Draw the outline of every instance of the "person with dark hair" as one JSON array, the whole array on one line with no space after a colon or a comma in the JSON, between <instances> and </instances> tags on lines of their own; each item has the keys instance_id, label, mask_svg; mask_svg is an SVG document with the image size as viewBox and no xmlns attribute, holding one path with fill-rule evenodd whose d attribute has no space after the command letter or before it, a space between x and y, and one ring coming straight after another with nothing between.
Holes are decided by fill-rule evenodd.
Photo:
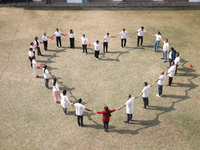
<instances>
[{"instance_id":1,"label":"person with dark hair","mask_svg":"<svg viewBox=\"0 0 200 150\"><path fill-rule=\"evenodd\" d=\"M37 69L38 65L37 64L36 57L34 55L32 58L32 66L34 73L34 77L36 78L40 77L37 75Z\"/></svg>"},{"instance_id":2,"label":"person with dark hair","mask_svg":"<svg viewBox=\"0 0 200 150\"><path fill-rule=\"evenodd\" d=\"M134 110L134 100L138 98L137 96L135 97L131 97L131 96L129 93L127 96L128 101L117 110L119 110L126 106L127 120L123 122L128 123L130 122L128 121L132 121L132 117Z\"/></svg>"},{"instance_id":3,"label":"person with dark hair","mask_svg":"<svg viewBox=\"0 0 200 150\"><path fill-rule=\"evenodd\" d=\"M104 131L108 132L108 128L111 115L112 112L116 111L116 109L110 110L109 109L107 106L105 106L103 111L93 111L93 113L99 114L103 114L102 119L104 126Z\"/></svg>"},{"instance_id":4,"label":"person with dark hair","mask_svg":"<svg viewBox=\"0 0 200 150\"><path fill-rule=\"evenodd\" d=\"M177 74L177 69L178 67L180 62L180 58L179 53L176 53L176 57L174 61L175 65L176 65L175 74Z\"/></svg>"},{"instance_id":5,"label":"person with dark hair","mask_svg":"<svg viewBox=\"0 0 200 150\"><path fill-rule=\"evenodd\" d=\"M156 36L156 40L154 44L154 52L156 52L157 54L160 42L162 39L161 33L158 31L157 34L151 36Z\"/></svg>"},{"instance_id":6,"label":"person with dark hair","mask_svg":"<svg viewBox=\"0 0 200 150\"><path fill-rule=\"evenodd\" d=\"M31 47L35 57L35 50L34 43L32 41L30 44L30 49Z\"/></svg>"},{"instance_id":7,"label":"person with dark hair","mask_svg":"<svg viewBox=\"0 0 200 150\"><path fill-rule=\"evenodd\" d=\"M147 108L145 107L149 106L149 98L148 100L149 93L149 89L154 85L148 85L148 83L146 82L144 82L144 87L142 91L137 97L140 97L142 94L144 105L142 108Z\"/></svg>"},{"instance_id":8,"label":"person with dark hair","mask_svg":"<svg viewBox=\"0 0 200 150\"><path fill-rule=\"evenodd\" d=\"M53 78L52 82L53 86L53 94L54 100L57 104L58 102L58 98L60 98L60 93L61 93L57 82L57 78Z\"/></svg>"},{"instance_id":9,"label":"person with dark hair","mask_svg":"<svg viewBox=\"0 0 200 150\"><path fill-rule=\"evenodd\" d=\"M167 60L167 53L169 50L169 44L168 39L163 40L165 41L161 40L163 41L163 55L161 59L164 59L164 64Z\"/></svg>"},{"instance_id":10,"label":"person with dark hair","mask_svg":"<svg viewBox=\"0 0 200 150\"><path fill-rule=\"evenodd\" d=\"M162 95L163 88L164 82L164 78L165 80L166 75L163 70L162 72L161 70L159 78L155 81L153 85L157 82L158 82L158 94L156 94L157 97L161 97Z\"/></svg>"},{"instance_id":11,"label":"person with dark hair","mask_svg":"<svg viewBox=\"0 0 200 150\"><path fill-rule=\"evenodd\" d=\"M85 35L84 33L81 38L77 38L80 39L81 39L82 43L82 47L83 51L82 53L86 52L86 56L88 53L87 52L87 48L88 40L86 36Z\"/></svg>"},{"instance_id":12,"label":"person with dark hair","mask_svg":"<svg viewBox=\"0 0 200 150\"><path fill-rule=\"evenodd\" d=\"M80 103L82 103L82 99L80 99L82 98L78 99L78 103L72 104L72 106L75 106L76 110L77 120L79 127L83 127L83 111L84 109L88 111L93 111L87 108L83 105Z\"/></svg>"},{"instance_id":13,"label":"person with dark hair","mask_svg":"<svg viewBox=\"0 0 200 150\"><path fill-rule=\"evenodd\" d=\"M71 28L69 33L68 33L70 41L70 48L74 48L73 49L75 48L75 43L74 45L75 39L75 35L76 35L72 29Z\"/></svg>"},{"instance_id":14,"label":"person with dark hair","mask_svg":"<svg viewBox=\"0 0 200 150\"><path fill-rule=\"evenodd\" d=\"M48 84L49 82L49 78L51 78L51 74L50 76L48 69L47 71L47 65L43 65L45 66L42 68L44 73L45 85L46 88L49 88Z\"/></svg>"},{"instance_id":15,"label":"person with dark hair","mask_svg":"<svg viewBox=\"0 0 200 150\"><path fill-rule=\"evenodd\" d=\"M45 35L47 34L45 32L42 37L42 40L44 45L44 49L45 51L49 49L47 49L48 45L48 40L49 36Z\"/></svg>"},{"instance_id":16,"label":"person with dark hair","mask_svg":"<svg viewBox=\"0 0 200 150\"><path fill-rule=\"evenodd\" d=\"M174 47L171 47L169 54L169 67L170 67L172 62L175 60L176 54L176 49L175 51Z\"/></svg>"},{"instance_id":17,"label":"person with dark hair","mask_svg":"<svg viewBox=\"0 0 200 150\"><path fill-rule=\"evenodd\" d=\"M38 56L43 56L40 49L40 43L41 43L38 39L38 37L35 37L35 39L34 43L36 48L37 48L37 52Z\"/></svg>"},{"instance_id":18,"label":"person with dark hair","mask_svg":"<svg viewBox=\"0 0 200 150\"><path fill-rule=\"evenodd\" d=\"M63 111L66 115L68 113L67 109L68 105L72 105L72 104L69 100L67 94L66 96L67 91L65 89L62 94L61 92L61 103L60 103L63 108Z\"/></svg>"},{"instance_id":19,"label":"person with dark hair","mask_svg":"<svg viewBox=\"0 0 200 150\"><path fill-rule=\"evenodd\" d=\"M63 35L64 36L61 31L57 28L56 29L56 30L53 36L52 37L56 36L57 49L58 48L62 48L61 39L61 35Z\"/></svg>"},{"instance_id":20,"label":"person with dark hair","mask_svg":"<svg viewBox=\"0 0 200 150\"><path fill-rule=\"evenodd\" d=\"M122 31L118 34L121 35L121 48L126 48L126 44L127 40L126 39L126 34L129 32L124 30L126 29L122 29Z\"/></svg>"},{"instance_id":21,"label":"person with dark hair","mask_svg":"<svg viewBox=\"0 0 200 150\"><path fill-rule=\"evenodd\" d=\"M133 34L133 35L137 33L138 33L137 40L137 47L141 46L142 48L143 46L143 36L145 33L149 35L146 30L145 30L143 26L142 25L141 29L139 29L134 33ZM139 44L140 42L140 46ZM151 35L150 34L150 36L151 36Z\"/></svg>"},{"instance_id":22,"label":"person with dark hair","mask_svg":"<svg viewBox=\"0 0 200 150\"><path fill-rule=\"evenodd\" d=\"M171 62L171 66L168 70L168 74L169 78L168 85L166 86L171 86L173 78L175 74L176 66L174 62Z\"/></svg>"},{"instance_id":23,"label":"person with dark hair","mask_svg":"<svg viewBox=\"0 0 200 150\"><path fill-rule=\"evenodd\" d=\"M29 48L29 52L28 53L31 66L32 68L32 60L34 56L33 49L31 48Z\"/></svg>"},{"instance_id":24,"label":"person with dark hair","mask_svg":"<svg viewBox=\"0 0 200 150\"><path fill-rule=\"evenodd\" d=\"M104 36L103 43L103 51L105 53L103 54L108 53L108 40L111 38L115 38L115 36L110 36L110 34L108 33Z\"/></svg>"},{"instance_id":25,"label":"person with dark hair","mask_svg":"<svg viewBox=\"0 0 200 150\"><path fill-rule=\"evenodd\" d=\"M100 47L101 43L97 40L97 41L93 43L94 47L95 54L94 55L97 60L99 59Z\"/></svg>"}]
</instances>

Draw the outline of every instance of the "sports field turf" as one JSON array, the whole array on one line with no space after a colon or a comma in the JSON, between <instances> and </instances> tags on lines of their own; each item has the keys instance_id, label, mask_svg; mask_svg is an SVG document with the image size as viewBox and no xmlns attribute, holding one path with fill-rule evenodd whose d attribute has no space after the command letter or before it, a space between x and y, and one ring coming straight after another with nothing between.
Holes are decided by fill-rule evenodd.
<instances>
[{"instance_id":1,"label":"sports field turf","mask_svg":"<svg viewBox=\"0 0 200 150\"><path fill-rule=\"evenodd\" d=\"M199 85L200 63L199 59L200 53L199 31L200 17L200 11L191 9L158 9L116 10L102 9L82 10L48 9L1 8L0 11L0 39L0 78L1 84L0 99L1 103L0 116L0 149L5 150L15 150L39 149L43 150L55 149L84 150L88 149L95 150L112 150L116 149L123 150L198 150L200 146L199 142L200 138L199 132L200 116ZM112 35L116 35L124 28L131 33L135 32L143 25L149 34L155 34L159 30L162 34L163 39L168 38L170 45L180 52L181 64L178 69L178 74L174 78L174 83L172 87L164 86L163 93L163 97L159 98L155 96L157 93L157 84L150 89L150 94L149 98L151 107L147 109L142 109L143 104L142 97L135 100L135 109L133 117L134 121L129 124L124 124L126 117L125 108L113 113L110 122L109 132L104 132L101 119L101 115L91 113L87 111L84 112L84 121L85 127L81 128L77 124L74 108L70 106L68 110L70 114L66 115L62 112L62 107L53 101L52 90L45 88L42 70L38 70L40 78L35 78L28 59L28 51L29 45L37 35L40 40L44 31L50 36L54 33L57 27L64 33L68 33L71 28L75 31L77 37L81 37L85 33L91 43L97 40L102 41L105 34L108 32ZM145 35L143 48L136 48L136 35L128 35L127 40L127 49L120 49L120 37L110 39L109 44L109 53L103 57L101 48L100 60L96 60L93 55L92 46L88 49L89 55L82 54L81 40L76 39L75 43L76 49L69 49L69 37L62 37L63 48L59 49L56 48L55 40L49 40L49 51L44 51L41 44L43 57L36 56L39 64L46 64L53 77L57 78L61 90L66 89L70 100L74 103L80 98L83 98L83 103L86 107L95 111L101 111L106 104L111 109L117 108L126 103L128 93L135 97L143 90L143 82L153 83L159 76L160 71L167 71L168 62L164 63L160 59L162 55L162 43L158 53L153 53L153 45L156 38ZM167 77L164 84L167 84L168 79ZM188 66L193 63L193 67Z\"/></svg>"}]
</instances>

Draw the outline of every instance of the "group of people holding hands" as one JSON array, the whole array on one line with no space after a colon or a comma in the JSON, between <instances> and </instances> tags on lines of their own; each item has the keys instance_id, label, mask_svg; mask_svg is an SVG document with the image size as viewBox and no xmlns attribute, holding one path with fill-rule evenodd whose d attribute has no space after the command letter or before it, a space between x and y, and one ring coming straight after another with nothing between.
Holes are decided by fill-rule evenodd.
<instances>
[{"instance_id":1,"label":"group of people holding hands","mask_svg":"<svg viewBox=\"0 0 200 150\"><path fill-rule=\"evenodd\" d=\"M124 107L126 107L127 119L123 122L128 123L132 121L132 117L134 109L134 100L142 95L144 104L143 108L147 108L149 105L149 89L158 81L158 91L156 96L161 98L163 89L164 81L167 74L169 77L168 86L171 86L174 75L177 74L177 68L180 62L179 52L178 54L172 46L170 50L169 47L168 39L162 40L161 34L158 30L158 34L152 35L148 34L142 25L141 29L139 29L134 33L129 33L124 28L118 35L112 36L108 33L105 35L101 43L98 39L96 42L92 43L94 46L95 55L96 59L100 59L99 58L100 45L103 44L103 50L104 54L108 52L108 42L110 38L114 38L120 35L121 37L121 48L126 48L126 34L138 34L137 39L137 47L143 47L143 37L145 33L150 36L156 36L156 40L154 46L154 51L158 53L158 48L161 40L163 43L163 57L160 59L164 59L165 63L167 60L167 53L169 53L169 68L167 72L161 71L159 77L152 85L148 85L148 83L144 81L144 87L141 93L137 96L133 97L129 94L127 96L127 102L120 107L116 109L111 110L105 105L104 110L100 111L93 111L85 107L82 103L82 98L78 99L78 103L73 104L68 98L67 94L66 96L67 91L65 90L61 92L58 85L57 79L53 78L52 82L54 102L60 103L63 108L63 112L66 114L68 113L67 108L70 105L76 107L76 112L78 125L81 127L83 126L83 110L91 111L98 114L103 114L102 119L104 125L104 129L107 133L108 129L109 122L111 115L114 111L122 109ZM71 29L69 33L63 33L57 28L55 32L52 36L48 36L45 32L42 37L42 41L39 40L38 37L35 37L35 41L30 43L30 47L28 53L31 66L34 71L34 75L36 78L38 77L37 72L37 67L39 67L43 70L45 82L45 87L49 89L49 79L52 78L48 70L46 65L37 64L35 54L36 49L38 56L43 56L40 49L41 43L43 43L45 52L48 50L48 38L53 40L55 35L57 48L62 48L61 35L65 36L69 36L70 42L70 48L75 48L75 37L76 35L72 29ZM88 54L87 47L90 47L91 43L89 43L87 38L84 33L81 38L76 38L81 40L82 42L83 53ZM59 98L62 100L59 102Z\"/></svg>"},{"instance_id":2,"label":"group of people holding hands","mask_svg":"<svg viewBox=\"0 0 200 150\"><path fill-rule=\"evenodd\" d=\"M103 54L108 53L108 42L110 38L114 38L120 35L121 39L121 48L126 48L127 38L127 34L133 34L131 35L137 34L137 47L143 47L143 40L144 34L146 34L150 36L155 36L156 38L154 45L154 51L157 52L159 47L160 41L161 41L165 42L162 39L161 33L158 30L157 34L151 35L147 33L147 32L142 25L141 29L139 29L134 33L130 33L124 29L122 29L122 30L119 34L112 36L108 33L106 34L101 42L98 40L94 41L96 42L90 43L89 43L88 39L84 33L81 38L76 38L81 40L83 52L81 53L85 53L88 54L87 49L89 47L90 47L92 43L94 45L94 55L96 59L99 59L99 56L101 44L103 44ZM62 48L62 45L61 36L69 36L70 48L75 48L75 40L76 34L71 28L69 32L70 33L62 33L57 27L56 30L52 36L48 36L45 32L42 37L42 41L38 40L38 37L35 37L34 46L33 48L32 46L32 50L34 53L37 49L38 56L43 56L40 49L40 44L43 43L44 45L44 50L48 50L48 38L53 40L55 36L56 38L56 44L57 48Z\"/></svg>"}]
</instances>

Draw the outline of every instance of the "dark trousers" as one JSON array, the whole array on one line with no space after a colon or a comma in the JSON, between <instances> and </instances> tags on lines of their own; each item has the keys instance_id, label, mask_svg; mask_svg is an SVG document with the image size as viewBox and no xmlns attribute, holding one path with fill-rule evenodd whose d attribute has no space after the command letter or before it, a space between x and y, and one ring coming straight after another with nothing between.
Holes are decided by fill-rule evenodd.
<instances>
[{"instance_id":1,"label":"dark trousers","mask_svg":"<svg viewBox=\"0 0 200 150\"><path fill-rule=\"evenodd\" d=\"M179 65L176 65L175 75L176 73L177 75L177 69Z\"/></svg>"},{"instance_id":2,"label":"dark trousers","mask_svg":"<svg viewBox=\"0 0 200 150\"><path fill-rule=\"evenodd\" d=\"M41 55L42 55L41 52L40 47L37 47L37 52L38 56Z\"/></svg>"},{"instance_id":3,"label":"dark trousers","mask_svg":"<svg viewBox=\"0 0 200 150\"><path fill-rule=\"evenodd\" d=\"M47 3L51 4L51 0L46 0L46 4L49 4Z\"/></svg>"},{"instance_id":4,"label":"dark trousers","mask_svg":"<svg viewBox=\"0 0 200 150\"><path fill-rule=\"evenodd\" d=\"M132 114L127 114L127 120L126 121L127 123L132 120Z\"/></svg>"},{"instance_id":5,"label":"dark trousers","mask_svg":"<svg viewBox=\"0 0 200 150\"><path fill-rule=\"evenodd\" d=\"M49 83L49 79L45 79L45 87L48 88L49 88L48 83Z\"/></svg>"},{"instance_id":6,"label":"dark trousers","mask_svg":"<svg viewBox=\"0 0 200 150\"><path fill-rule=\"evenodd\" d=\"M62 47L61 41L61 37L59 36L60 37L56 37L57 47L58 47ZM59 45L60 45L61 46L59 46Z\"/></svg>"},{"instance_id":7,"label":"dark trousers","mask_svg":"<svg viewBox=\"0 0 200 150\"><path fill-rule=\"evenodd\" d=\"M63 108L63 111L66 115L67 113L67 108Z\"/></svg>"},{"instance_id":8,"label":"dark trousers","mask_svg":"<svg viewBox=\"0 0 200 150\"><path fill-rule=\"evenodd\" d=\"M138 36L137 41L137 46L139 46L139 41L141 46L143 43L143 36Z\"/></svg>"},{"instance_id":9,"label":"dark trousers","mask_svg":"<svg viewBox=\"0 0 200 150\"><path fill-rule=\"evenodd\" d=\"M83 52L83 53L86 52L87 54L87 43L86 45L82 44Z\"/></svg>"},{"instance_id":10,"label":"dark trousers","mask_svg":"<svg viewBox=\"0 0 200 150\"><path fill-rule=\"evenodd\" d=\"M81 116L77 116L77 121L79 126L83 126L83 115Z\"/></svg>"},{"instance_id":11,"label":"dark trousers","mask_svg":"<svg viewBox=\"0 0 200 150\"><path fill-rule=\"evenodd\" d=\"M171 64L173 61L173 59L169 59L169 66L171 66Z\"/></svg>"},{"instance_id":12,"label":"dark trousers","mask_svg":"<svg viewBox=\"0 0 200 150\"><path fill-rule=\"evenodd\" d=\"M75 47L74 40L75 42L74 38L70 38L70 48L75 48Z\"/></svg>"},{"instance_id":13,"label":"dark trousers","mask_svg":"<svg viewBox=\"0 0 200 150\"><path fill-rule=\"evenodd\" d=\"M32 66L32 57L29 57L30 62L31 64L31 68Z\"/></svg>"},{"instance_id":14,"label":"dark trousers","mask_svg":"<svg viewBox=\"0 0 200 150\"><path fill-rule=\"evenodd\" d=\"M162 93L163 85L159 85L158 83L158 95L162 95Z\"/></svg>"},{"instance_id":15,"label":"dark trousers","mask_svg":"<svg viewBox=\"0 0 200 150\"><path fill-rule=\"evenodd\" d=\"M126 39L121 39L121 46L122 48L126 47Z\"/></svg>"},{"instance_id":16,"label":"dark trousers","mask_svg":"<svg viewBox=\"0 0 200 150\"><path fill-rule=\"evenodd\" d=\"M174 77L169 77L168 85L171 86L173 78Z\"/></svg>"},{"instance_id":17,"label":"dark trousers","mask_svg":"<svg viewBox=\"0 0 200 150\"><path fill-rule=\"evenodd\" d=\"M44 50L47 50L48 42L49 41L43 41L44 46Z\"/></svg>"},{"instance_id":18,"label":"dark trousers","mask_svg":"<svg viewBox=\"0 0 200 150\"><path fill-rule=\"evenodd\" d=\"M106 52L108 52L108 42L103 42L103 50L104 54Z\"/></svg>"},{"instance_id":19,"label":"dark trousers","mask_svg":"<svg viewBox=\"0 0 200 150\"><path fill-rule=\"evenodd\" d=\"M110 121L103 121L105 131L106 130L108 130L109 122Z\"/></svg>"},{"instance_id":20,"label":"dark trousers","mask_svg":"<svg viewBox=\"0 0 200 150\"><path fill-rule=\"evenodd\" d=\"M95 49L95 57L98 58L99 58L99 51L96 51Z\"/></svg>"},{"instance_id":21,"label":"dark trousers","mask_svg":"<svg viewBox=\"0 0 200 150\"><path fill-rule=\"evenodd\" d=\"M143 96L144 107L145 109L147 105L148 107L149 103L148 97L144 98Z\"/></svg>"},{"instance_id":22,"label":"dark trousers","mask_svg":"<svg viewBox=\"0 0 200 150\"><path fill-rule=\"evenodd\" d=\"M34 55L35 58L35 51L33 51Z\"/></svg>"}]
</instances>

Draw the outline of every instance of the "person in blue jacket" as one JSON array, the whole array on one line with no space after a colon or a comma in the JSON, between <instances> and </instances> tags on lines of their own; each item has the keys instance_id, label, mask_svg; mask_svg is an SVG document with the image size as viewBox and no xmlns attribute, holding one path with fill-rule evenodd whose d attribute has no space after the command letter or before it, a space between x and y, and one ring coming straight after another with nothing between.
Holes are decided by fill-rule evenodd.
<instances>
[{"instance_id":1,"label":"person in blue jacket","mask_svg":"<svg viewBox=\"0 0 200 150\"><path fill-rule=\"evenodd\" d=\"M175 51L174 47L171 47L169 54L169 68L171 66L171 62L173 62L175 60L176 56L176 49Z\"/></svg>"}]
</instances>

